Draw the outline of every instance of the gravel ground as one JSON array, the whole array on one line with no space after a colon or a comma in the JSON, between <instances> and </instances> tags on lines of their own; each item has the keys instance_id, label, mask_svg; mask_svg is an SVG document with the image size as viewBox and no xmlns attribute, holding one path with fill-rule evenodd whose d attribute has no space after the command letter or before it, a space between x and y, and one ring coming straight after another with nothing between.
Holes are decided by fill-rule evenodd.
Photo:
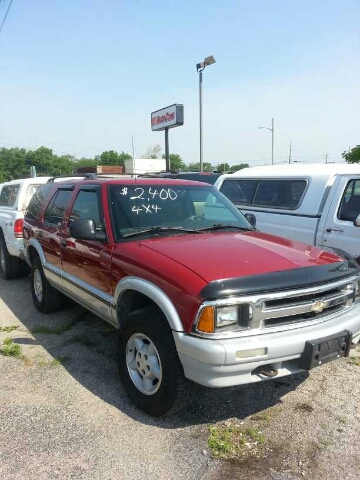
<instances>
[{"instance_id":1,"label":"gravel ground","mask_svg":"<svg viewBox=\"0 0 360 480\"><path fill-rule=\"evenodd\" d=\"M360 415L359 411L360 385L360 366L343 359L314 370L310 373L237 388L213 390L195 386L191 405L180 414L166 419L154 419L140 412L130 404L119 382L114 360L114 330L103 322L70 302L62 311L55 314L41 315L32 306L28 278L8 282L0 281L0 346L6 337L21 345L23 358L0 356L0 478L37 480L52 479L159 479L221 480L226 478L288 480L306 478L327 480L342 479L360 479ZM239 424L261 430L266 438L261 450L256 445L232 462L213 459L207 445L208 427ZM10 332L1 331L4 327L13 325L18 327ZM351 354L355 359L360 352L355 349Z\"/></svg>"}]
</instances>

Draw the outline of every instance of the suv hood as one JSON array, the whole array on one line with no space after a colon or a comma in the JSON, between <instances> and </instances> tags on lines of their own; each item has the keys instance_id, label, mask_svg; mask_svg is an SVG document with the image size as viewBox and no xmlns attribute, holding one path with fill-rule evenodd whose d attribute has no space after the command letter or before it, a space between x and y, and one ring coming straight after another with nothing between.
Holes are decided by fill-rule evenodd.
<instances>
[{"instance_id":1,"label":"suv hood","mask_svg":"<svg viewBox=\"0 0 360 480\"><path fill-rule=\"evenodd\" d=\"M195 273L207 282L228 278L266 273L338 262L343 259L332 253L294 241L258 232L215 232L208 233L151 239L142 241L142 246L150 249L172 259Z\"/></svg>"}]
</instances>

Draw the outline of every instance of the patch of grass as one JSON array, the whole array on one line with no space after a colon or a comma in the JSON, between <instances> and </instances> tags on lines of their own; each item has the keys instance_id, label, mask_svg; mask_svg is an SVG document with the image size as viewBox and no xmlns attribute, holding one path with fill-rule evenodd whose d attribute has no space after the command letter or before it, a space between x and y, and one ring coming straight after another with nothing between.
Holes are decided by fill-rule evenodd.
<instances>
[{"instance_id":1,"label":"patch of grass","mask_svg":"<svg viewBox=\"0 0 360 480\"><path fill-rule=\"evenodd\" d=\"M41 326L33 328L31 331L32 334L40 334L38 333L45 334L52 334L59 335L71 329L77 322L77 320L69 320L68 322L63 325L54 328L50 328L46 326Z\"/></svg>"},{"instance_id":2,"label":"patch of grass","mask_svg":"<svg viewBox=\"0 0 360 480\"><path fill-rule=\"evenodd\" d=\"M360 358L358 357L349 357L347 361L347 364L351 365L360 366Z\"/></svg>"},{"instance_id":3,"label":"patch of grass","mask_svg":"<svg viewBox=\"0 0 360 480\"><path fill-rule=\"evenodd\" d=\"M322 446L327 447L333 444L333 440L329 438L324 437L319 439L319 442Z\"/></svg>"},{"instance_id":4,"label":"patch of grass","mask_svg":"<svg viewBox=\"0 0 360 480\"><path fill-rule=\"evenodd\" d=\"M58 367L67 362L67 361L71 359L68 357L61 357L57 358L54 358L50 360L44 359L46 358L41 358L35 362L35 365L41 367Z\"/></svg>"},{"instance_id":5,"label":"patch of grass","mask_svg":"<svg viewBox=\"0 0 360 480\"><path fill-rule=\"evenodd\" d=\"M247 429L246 430L245 432L248 437L249 437L254 441L260 443L264 443L265 439L263 433L256 428L255 427L251 427Z\"/></svg>"},{"instance_id":6,"label":"patch of grass","mask_svg":"<svg viewBox=\"0 0 360 480\"><path fill-rule=\"evenodd\" d=\"M347 417L343 415L339 415L341 416L338 416L337 420L341 423L346 424L347 422Z\"/></svg>"},{"instance_id":7,"label":"patch of grass","mask_svg":"<svg viewBox=\"0 0 360 480\"><path fill-rule=\"evenodd\" d=\"M208 445L213 455L218 458L227 459L236 458L254 448L257 444L265 442L265 438L261 431L253 427L244 429L237 425L229 426L223 426L215 426L209 427L210 436L208 440Z\"/></svg>"},{"instance_id":8,"label":"patch of grass","mask_svg":"<svg viewBox=\"0 0 360 480\"><path fill-rule=\"evenodd\" d=\"M15 330L19 328L20 327L15 325L11 325L9 326L1 327L0 325L0 332L3 332L10 333L10 332Z\"/></svg>"},{"instance_id":9,"label":"patch of grass","mask_svg":"<svg viewBox=\"0 0 360 480\"><path fill-rule=\"evenodd\" d=\"M19 357L21 357L22 354L21 347L19 344L12 342L14 341L10 338L6 338L3 343L3 346L1 350L2 354L6 356Z\"/></svg>"}]
</instances>

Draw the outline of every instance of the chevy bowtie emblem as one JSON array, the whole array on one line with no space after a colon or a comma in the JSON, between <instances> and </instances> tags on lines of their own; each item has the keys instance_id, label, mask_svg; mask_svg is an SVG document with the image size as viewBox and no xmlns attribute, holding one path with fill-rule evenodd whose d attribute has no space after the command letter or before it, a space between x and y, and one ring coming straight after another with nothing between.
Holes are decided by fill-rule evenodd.
<instances>
[{"instance_id":1,"label":"chevy bowtie emblem","mask_svg":"<svg viewBox=\"0 0 360 480\"><path fill-rule=\"evenodd\" d=\"M328 303L323 301L316 301L311 307L310 311L317 313L321 313L328 305Z\"/></svg>"}]
</instances>

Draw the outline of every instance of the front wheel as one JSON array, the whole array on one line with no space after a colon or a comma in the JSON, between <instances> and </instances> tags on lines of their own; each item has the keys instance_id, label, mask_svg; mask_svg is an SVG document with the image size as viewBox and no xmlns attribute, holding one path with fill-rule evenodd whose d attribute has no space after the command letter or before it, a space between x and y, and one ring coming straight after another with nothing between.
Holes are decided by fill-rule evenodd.
<instances>
[{"instance_id":1,"label":"front wheel","mask_svg":"<svg viewBox=\"0 0 360 480\"><path fill-rule=\"evenodd\" d=\"M130 313L119 332L118 341L118 352L117 356L119 372L125 391L136 406L147 413L156 416L160 416L178 411L185 406L190 392L191 382L185 378L182 366L177 353L171 330L162 313L157 308L147 307Z\"/></svg>"}]
</instances>

